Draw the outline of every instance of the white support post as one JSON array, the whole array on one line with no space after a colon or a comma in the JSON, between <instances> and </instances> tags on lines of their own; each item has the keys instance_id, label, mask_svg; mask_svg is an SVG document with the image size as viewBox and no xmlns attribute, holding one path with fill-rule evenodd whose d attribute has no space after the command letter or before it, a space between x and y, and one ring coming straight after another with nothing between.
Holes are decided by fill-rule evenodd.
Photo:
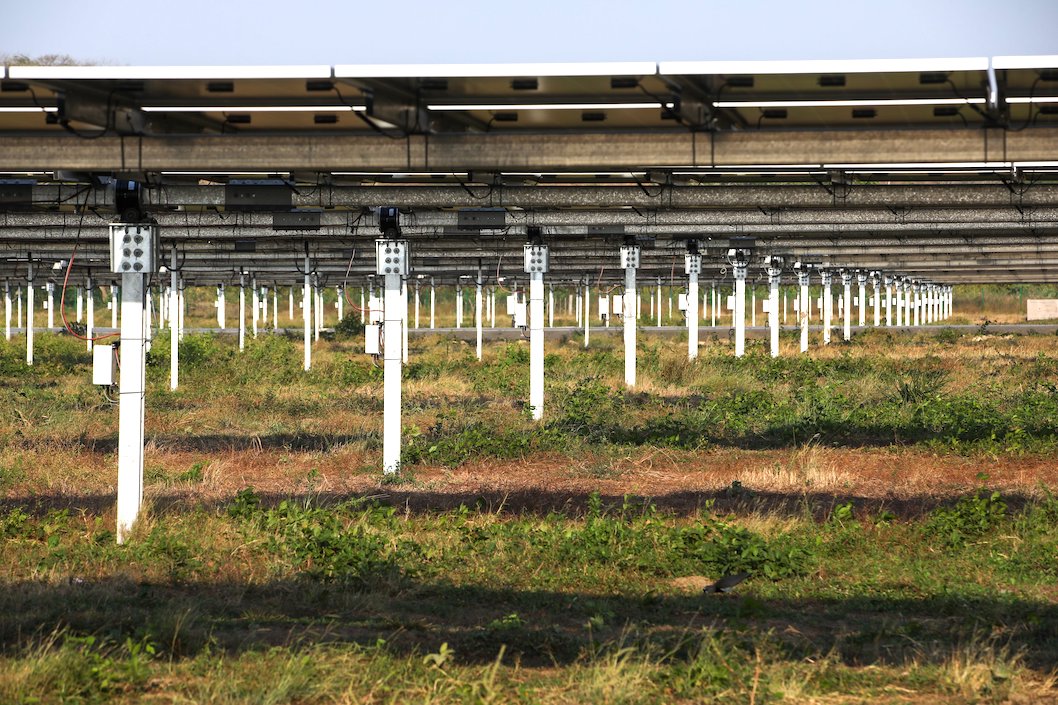
<instances>
[{"instance_id":1,"label":"white support post","mask_svg":"<svg viewBox=\"0 0 1058 705\"><path fill-rule=\"evenodd\" d=\"M549 251L547 245L535 244L527 244L524 248L524 269L529 276L529 311L530 353L530 385L529 403L533 419L538 421L543 418L544 398L544 275L548 270Z\"/></svg>"},{"instance_id":2,"label":"white support post","mask_svg":"<svg viewBox=\"0 0 1058 705\"><path fill-rule=\"evenodd\" d=\"M54 329L54 283L49 281L46 285L46 301L48 313L47 318L47 326L49 330Z\"/></svg>"},{"instance_id":3,"label":"white support post","mask_svg":"<svg viewBox=\"0 0 1058 705\"><path fill-rule=\"evenodd\" d=\"M857 281L859 294L858 301L858 327L865 327L866 315L866 286L868 275L866 271L857 271Z\"/></svg>"},{"instance_id":4,"label":"white support post","mask_svg":"<svg viewBox=\"0 0 1058 705\"><path fill-rule=\"evenodd\" d=\"M583 289L582 319L584 331L584 347L588 348L589 344L590 332L590 280L586 277Z\"/></svg>"},{"instance_id":5,"label":"white support post","mask_svg":"<svg viewBox=\"0 0 1058 705\"><path fill-rule=\"evenodd\" d=\"M240 275L239 304L239 333L238 338L239 346L239 350L243 351L245 347L246 329L246 317L245 313L246 297L245 293L246 287L246 274Z\"/></svg>"},{"instance_id":6,"label":"white support post","mask_svg":"<svg viewBox=\"0 0 1058 705\"><path fill-rule=\"evenodd\" d=\"M111 328L116 329L118 328L118 312L120 307L119 298L119 287L116 285L111 285L110 289L111 293L110 299L111 307Z\"/></svg>"},{"instance_id":7,"label":"white support post","mask_svg":"<svg viewBox=\"0 0 1058 705\"><path fill-rule=\"evenodd\" d=\"M384 403L383 426L383 471L387 476L399 472L401 463L401 405L402 345L403 335L401 330L406 314L406 299L402 303L402 277L408 273L407 241L386 239L376 241L377 274L382 275L384 280L384 358L383 369Z\"/></svg>"},{"instance_id":8,"label":"white support post","mask_svg":"<svg viewBox=\"0 0 1058 705\"><path fill-rule=\"evenodd\" d=\"M479 266L475 282L475 320L476 342L476 356L479 361L482 361L483 319L483 302L482 287L483 283L481 269Z\"/></svg>"},{"instance_id":9,"label":"white support post","mask_svg":"<svg viewBox=\"0 0 1058 705\"><path fill-rule=\"evenodd\" d=\"M407 278L403 277L401 281L401 315L402 347L402 362L407 365L409 358L409 310L408 299Z\"/></svg>"},{"instance_id":10,"label":"white support post","mask_svg":"<svg viewBox=\"0 0 1058 705\"><path fill-rule=\"evenodd\" d=\"M750 301L751 317L751 327L756 327L756 310L757 312L756 303L756 289L755 285L750 287L751 303Z\"/></svg>"},{"instance_id":11,"label":"white support post","mask_svg":"<svg viewBox=\"0 0 1058 705\"><path fill-rule=\"evenodd\" d=\"M715 328L718 322L717 319L718 294L716 281L711 282L711 297L712 301L711 312L711 326Z\"/></svg>"},{"instance_id":12,"label":"white support post","mask_svg":"<svg viewBox=\"0 0 1058 705\"><path fill-rule=\"evenodd\" d=\"M495 286L490 287L487 299L488 303L488 315L491 329L496 327L496 290Z\"/></svg>"},{"instance_id":13,"label":"white support post","mask_svg":"<svg viewBox=\"0 0 1058 705\"><path fill-rule=\"evenodd\" d=\"M547 305L548 327L553 329L554 325L554 295L553 284L549 283L548 290L548 301Z\"/></svg>"},{"instance_id":14,"label":"white support post","mask_svg":"<svg viewBox=\"0 0 1058 705\"><path fill-rule=\"evenodd\" d=\"M5 306L5 340L10 342L12 335L11 331L12 315L12 303L10 286L9 282L5 280L4 284Z\"/></svg>"},{"instance_id":15,"label":"white support post","mask_svg":"<svg viewBox=\"0 0 1058 705\"><path fill-rule=\"evenodd\" d=\"M260 297L261 315L260 324L263 329L267 329L269 313L268 290L267 285L262 285L260 289Z\"/></svg>"},{"instance_id":16,"label":"white support post","mask_svg":"<svg viewBox=\"0 0 1058 705\"><path fill-rule=\"evenodd\" d=\"M435 329L435 314L436 296L434 279L431 276L430 283L430 330Z\"/></svg>"},{"instance_id":17,"label":"white support post","mask_svg":"<svg viewBox=\"0 0 1058 705\"><path fill-rule=\"evenodd\" d=\"M851 287L852 273L846 270L842 270L841 276L843 287L843 309L842 313L843 317L843 341L851 341Z\"/></svg>"},{"instance_id":18,"label":"white support post","mask_svg":"<svg viewBox=\"0 0 1058 705\"><path fill-rule=\"evenodd\" d=\"M871 275L871 279L874 291L873 300L874 328L880 327L880 276L878 272L873 272Z\"/></svg>"},{"instance_id":19,"label":"white support post","mask_svg":"<svg viewBox=\"0 0 1058 705\"><path fill-rule=\"evenodd\" d=\"M124 272L122 276L121 288L119 410L118 471L116 537L119 544L125 542L138 516L142 501L145 399L145 362L147 345L145 308L145 274Z\"/></svg>"},{"instance_id":20,"label":"white support post","mask_svg":"<svg viewBox=\"0 0 1058 705\"><path fill-rule=\"evenodd\" d=\"M290 285L288 292L288 318L292 323L294 320L294 285ZM361 311L363 311L364 305L364 300L363 289L361 289ZM361 313L361 317L363 320L363 313Z\"/></svg>"},{"instance_id":21,"label":"white support post","mask_svg":"<svg viewBox=\"0 0 1058 705\"><path fill-rule=\"evenodd\" d=\"M662 298L662 280L659 276L657 279L656 302L656 324L659 328L662 326L662 306L661 302Z\"/></svg>"},{"instance_id":22,"label":"white support post","mask_svg":"<svg viewBox=\"0 0 1058 705\"><path fill-rule=\"evenodd\" d=\"M808 310L809 292L810 272L806 269L798 269L797 273L800 290L800 298L798 308L798 313L800 324L800 353L808 353L809 335L809 317Z\"/></svg>"},{"instance_id":23,"label":"white support post","mask_svg":"<svg viewBox=\"0 0 1058 705\"><path fill-rule=\"evenodd\" d=\"M310 276L310 259L307 253L304 258L304 270L302 303L303 313L303 343L304 347L303 368L306 372L311 369L312 331L311 309L312 309ZM387 341L387 349L391 346L397 346L398 341Z\"/></svg>"},{"instance_id":24,"label":"white support post","mask_svg":"<svg viewBox=\"0 0 1058 705\"><path fill-rule=\"evenodd\" d=\"M913 284L909 281L905 281L904 290L905 312L904 320L905 322L905 326L911 326L914 316Z\"/></svg>"},{"instance_id":25,"label":"white support post","mask_svg":"<svg viewBox=\"0 0 1058 705\"><path fill-rule=\"evenodd\" d=\"M920 284L916 283L912 285L913 293L913 325L918 328L921 324L921 300L920 296L921 290Z\"/></svg>"},{"instance_id":26,"label":"white support post","mask_svg":"<svg viewBox=\"0 0 1058 705\"><path fill-rule=\"evenodd\" d=\"M26 359L27 365L32 366L34 362L34 323L35 325L34 299L33 266L30 262L28 272L26 330L27 344Z\"/></svg>"},{"instance_id":27,"label":"white support post","mask_svg":"<svg viewBox=\"0 0 1058 705\"><path fill-rule=\"evenodd\" d=\"M770 352L772 357L778 357L780 352L779 345L779 291L782 268L784 261L780 256L770 256L765 261L766 269L769 279L769 300L768 312L770 339Z\"/></svg>"},{"instance_id":28,"label":"white support post","mask_svg":"<svg viewBox=\"0 0 1058 705\"><path fill-rule=\"evenodd\" d=\"M784 287L782 291L782 305L783 309L782 316L782 324L786 325L787 321L788 303L788 293L787 288Z\"/></svg>"},{"instance_id":29,"label":"white support post","mask_svg":"<svg viewBox=\"0 0 1058 705\"><path fill-rule=\"evenodd\" d=\"M745 265L733 264L733 274L735 282L734 291L734 309L735 345L735 357L743 357L745 350L745 289L747 270Z\"/></svg>"},{"instance_id":30,"label":"white support post","mask_svg":"<svg viewBox=\"0 0 1058 705\"><path fill-rule=\"evenodd\" d=\"M636 367L637 301L638 297L636 275L640 260L640 247L636 245L622 245L621 250L621 265L624 270L624 293L622 305L622 315L625 356L625 385L631 388L636 385Z\"/></svg>"},{"instance_id":31,"label":"white support post","mask_svg":"<svg viewBox=\"0 0 1058 705\"><path fill-rule=\"evenodd\" d=\"M185 285L182 277L178 277L179 287L178 306L178 321L179 339L183 341L185 330ZM147 322L148 340L149 339L151 307L151 302L148 288L148 324Z\"/></svg>"},{"instance_id":32,"label":"white support post","mask_svg":"<svg viewBox=\"0 0 1058 705\"><path fill-rule=\"evenodd\" d=\"M456 284L456 294L455 301L456 305L455 316L455 322L456 328L461 328L463 321L463 290L461 284Z\"/></svg>"},{"instance_id":33,"label":"white support post","mask_svg":"<svg viewBox=\"0 0 1058 705\"><path fill-rule=\"evenodd\" d=\"M885 327L892 327L893 323L892 312L893 297L892 286L893 278L891 275L885 274L883 277L883 282L885 289Z\"/></svg>"},{"instance_id":34,"label":"white support post","mask_svg":"<svg viewBox=\"0 0 1058 705\"><path fill-rule=\"evenodd\" d=\"M688 278L688 291L686 299L687 308L685 312L688 331L688 359L693 360L698 357L699 349L699 278L701 270L701 255L693 252L685 255L685 268Z\"/></svg>"},{"instance_id":35,"label":"white support post","mask_svg":"<svg viewBox=\"0 0 1058 705\"><path fill-rule=\"evenodd\" d=\"M572 295L575 301L574 305L575 311L576 326L579 328L582 324L582 297L578 294Z\"/></svg>"},{"instance_id":36,"label":"white support post","mask_svg":"<svg viewBox=\"0 0 1058 705\"><path fill-rule=\"evenodd\" d=\"M903 289L903 283L901 280L897 279L894 284L895 302L895 308L896 312L895 325L900 328L903 324L903 316L904 312L903 297L902 293Z\"/></svg>"},{"instance_id":37,"label":"white support post","mask_svg":"<svg viewBox=\"0 0 1058 705\"><path fill-rule=\"evenodd\" d=\"M414 327L418 330L420 327L420 307L421 303L420 290L420 281L416 278L414 290Z\"/></svg>"},{"instance_id":38,"label":"white support post","mask_svg":"<svg viewBox=\"0 0 1058 705\"><path fill-rule=\"evenodd\" d=\"M95 313L94 302L94 294L93 283L90 276L86 278L86 285L85 289L86 299L86 348L88 352L92 352L94 341L94 317Z\"/></svg>"},{"instance_id":39,"label":"white support post","mask_svg":"<svg viewBox=\"0 0 1058 705\"><path fill-rule=\"evenodd\" d=\"M170 252L170 268L169 307L170 315L169 319L170 337L170 389L175 391L178 387L179 367L178 359L179 345L178 316L172 315L177 309L178 284L177 259L177 251L175 245Z\"/></svg>"},{"instance_id":40,"label":"white support post","mask_svg":"<svg viewBox=\"0 0 1058 705\"><path fill-rule=\"evenodd\" d=\"M225 285L222 283L218 285L217 296L217 320L218 326L222 331L226 326L226 312L225 289Z\"/></svg>"},{"instance_id":41,"label":"white support post","mask_svg":"<svg viewBox=\"0 0 1058 705\"><path fill-rule=\"evenodd\" d=\"M822 288L823 307L823 334L822 338L824 346L830 345L832 336L832 316L833 312L832 283L832 273L824 270L820 272Z\"/></svg>"},{"instance_id":42,"label":"white support post","mask_svg":"<svg viewBox=\"0 0 1058 705\"><path fill-rule=\"evenodd\" d=\"M320 333L323 323L323 312L321 288L319 284L318 276L313 278L312 288L313 306L313 337L314 341L319 341Z\"/></svg>"},{"instance_id":43,"label":"white support post","mask_svg":"<svg viewBox=\"0 0 1058 705\"><path fill-rule=\"evenodd\" d=\"M272 310L272 315L273 331L278 331L278 284L275 284L272 288L272 297L273 301Z\"/></svg>"},{"instance_id":44,"label":"white support post","mask_svg":"<svg viewBox=\"0 0 1058 705\"><path fill-rule=\"evenodd\" d=\"M80 286L75 289L76 302L75 300L76 320L78 323L82 322L84 315L83 290Z\"/></svg>"}]
</instances>

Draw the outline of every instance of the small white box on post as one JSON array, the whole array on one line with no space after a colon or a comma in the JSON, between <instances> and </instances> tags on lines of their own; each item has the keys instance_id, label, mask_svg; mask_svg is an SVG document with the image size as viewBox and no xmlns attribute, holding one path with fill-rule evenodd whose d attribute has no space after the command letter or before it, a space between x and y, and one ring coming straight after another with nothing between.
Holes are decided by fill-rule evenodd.
<instances>
[{"instance_id":1,"label":"small white box on post","mask_svg":"<svg viewBox=\"0 0 1058 705\"><path fill-rule=\"evenodd\" d=\"M95 345L93 348L93 384L101 386L112 386L116 383L117 377L117 366L114 351L114 346L110 345Z\"/></svg>"}]
</instances>

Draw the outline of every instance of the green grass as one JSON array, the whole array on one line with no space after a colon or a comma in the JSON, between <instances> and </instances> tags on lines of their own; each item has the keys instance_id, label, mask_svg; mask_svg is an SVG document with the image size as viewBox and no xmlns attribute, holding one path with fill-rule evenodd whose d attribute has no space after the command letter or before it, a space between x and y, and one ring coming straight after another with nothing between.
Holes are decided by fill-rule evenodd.
<instances>
[{"instance_id":1,"label":"green grass","mask_svg":"<svg viewBox=\"0 0 1058 705\"><path fill-rule=\"evenodd\" d=\"M1016 492L988 479L993 467L1025 458L1048 468L1058 452L1058 359L1051 336L892 336L880 331L811 355L770 359L758 340L736 361L726 341L706 341L699 361L688 363L680 339L642 337L638 390L623 389L619 340L600 337L585 351L578 337L548 339L546 421L536 425L526 413L527 357L523 342L489 344L480 364L467 343L415 339L405 378L405 466L399 479L356 493L332 492L317 468L354 459L341 473L375 478L380 447L381 385L379 369L357 352L359 337L352 331L316 346L313 371L303 372L298 337L262 335L240 355L229 337L189 334L182 343L181 389L168 391L168 337L157 336L148 364L148 505L128 544L115 545L113 519L116 412L107 391L92 387L83 345L63 336L42 334L35 367L25 367L18 339L0 352L0 703L207 702L220 703L487 702L1037 702L1056 698L1052 675L1058 660L1058 503L1047 486ZM802 449L885 449L923 459L952 458L982 471L978 483L955 497L916 497L914 512L893 501L731 486L682 502L613 492L629 463L669 452L707 476L715 459ZM573 489L535 488L503 498L505 467L538 463L584 481ZM496 478L498 497L442 494L447 469L482 462ZM701 587L726 573L752 574L730 595L702 594ZM268 489L253 489L255 468L267 470ZM596 481L611 489L593 493L582 488Z\"/></svg>"}]
</instances>

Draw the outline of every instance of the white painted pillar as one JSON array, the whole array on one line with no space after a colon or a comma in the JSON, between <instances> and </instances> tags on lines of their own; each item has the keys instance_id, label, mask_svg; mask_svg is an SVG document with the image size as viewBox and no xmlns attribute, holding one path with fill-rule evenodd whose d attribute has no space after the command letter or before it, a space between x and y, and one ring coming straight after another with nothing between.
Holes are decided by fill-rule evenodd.
<instances>
[{"instance_id":1,"label":"white painted pillar","mask_svg":"<svg viewBox=\"0 0 1058 705\"><path fill-rule=\"evenodd\" d=\"M311 308L312 310L310 275L310 260L307 253L304 258L304 269L302 302L303 314L303 343L304 347L303 368L306 372L311 369L312 329ZM387 340L387 351L391 345L396 349L399 341L391 341Z\"/></svg>"},{"instance_id":2,"label":"white painted pillar","mask_svg":"<svg viewBox=\"0 0 1058 705\"><path fill-rule=\"evenodd\" d=\"M582 325L582 297L578 294L574 297L575 301L575 308L576 326L579 327Z\"/></svg>"},{"instance_id":3,"label":"white painted pillar","mask_svg":"<svg viewBox=\"0 0 1058 705\"><path fill-rule=\"evenodd\" d=\"M75 290L75 295L76 299L75 303L76 319L78 323L82 322L84 314L83 297L83 291L81 287L77 287Z\"/></svg>"},{"instance_id":4,"label":"white painted pillar","mask_svg":"<svg viewBox=\"0 0 1058 705\"><path fill-rule=\"evenodd\" d=\"M225 289L225 285L222 283L218 285L217 298L217 320L218 326L222 331L226 326L226 310Z\"/></svg>"},{"instance_id":5,"label":"white painted pillar","mask_svg":"<svg viewBox=\"0 0 1058 705\"><path fill-rule=\"evenodd\" d=\"M292 323L294 320L294 285L290 285L288 292L288 318ZM361 289L361 320L363 320L364 314L363 315L364 303L364 296L363 289Z\"/></svg>"},{"instance_id":6,"label":"white painted pillar","mask_svg":"<svg viewBox=\"0 0 1058 705\"><path fill-rule=\"evenodd\" d=\"M384 276L384 331L383 370L384 382L383 447L383 472L388 475L398 473L401 465L401 420L402 330L406 307L402 302L402 274L407 272L405 266L408 256L406 240L378 240L376 245L377 271ZM387 265L381 261L385 255Z\"/></svg>"},{"instance_id":7,"label":"white painted pillar","mask_svg":"<svg viewBox=\"0 0 1058 705\"><path fill-rule=\"evenodd\" d=\"M778 357L780 352L779 343L779 334L780 330L779 317L779 290L781 274L781 261L777 266L773 266L768 268L769 284L769 311L768 311L770 334L770 352L772 357Z\"/></svg>"},{"instance_id":8,"label":"white painted pillar","mask_svg":"<svg viewBox=\"0 0 1058 705\"><path fill-rule=\"evenodd\" d=\"M544 245L526 245L525 270L529 276L529 310L530 356L530 387L529 402L533 419L539 420L543 419L544 399L544 275L548 268L548 248Z\"/></svg>"},{"instance_id":9,"label":"white painted pillar","mask_svg":"<svg viewBox=\"0 0 1058 705\"><path fill-rule=\"evenodd\" d=\"M750 305L751 313L751 326L756 328L756 290L755 286L750 286L751 300Z\"/></svg>"},{"instance_id":10,"label":"white painted pillar","mask_svg":"<svg viewBox=\"0 0 1058 705\"><path fill-rule=\"evenodd\" d=\"M657 277L656 302L656 325L661 328L662 324L662 279Z\"/></svg>"},{"instance_id":11,"label":"white painted pillar","mask_svg":"<svg viewBox=\"0 0 1058 705\"><path fill-rule=\"evenodd\" d=\"M456 293L456 310L455 314L456 328L461 328L463 320L463 292L461 284L457 284Z\"/></svg>"},{"instance_id":12,"label":"white painted pillar","mask_svg":"<svg viewBox=\"0 0 1058 705\"><path fill-rule=\"evenodd\" d=\"M34 361L34 327L35 323L34 300L33 266L30 262L28 273L27 296L26 332L27 340L27 352L26 357L27 365L32 366Z\"/></svg>"},{"instance_id":13,"label":"white painted pillar","mask_svg":"<svg viewBox=\"0 0 1058 705\"><path fill-rule=\"evenodd\" d=\"M278 284L274 284L272 288L272 297L273 301L272 310L272 315L273 331L278 331Z\"/></svg>"},{"instance_id":14,"label":"white painted pillar","mask_svg":"<svg viewBox=\"0 0 1058 705\"><path fill-rule=\"evenodd\" d=\"M807 270L797 272L799 287L800 285L800 297L798 309L798 313L800 324L800 353L808 353L809 331L809 316L808 312L809 290L810 274Z\"/></svg>"},{"instance_id":15,"label":"white painted pillar","mask_svg":"<svg viewBox=\"0 0 1058 705\"><path fill-rule=\"evenodd\" d=\"M852 302L851 291L851 282L852 276L851 272L846 271L842 271L841 276L843 287L842 315L843 317L843 340L847 341L851 341L851 306Z\"/></svg>"},{"instance_id":16,"label":"white painted pillar","mask_svg":"<svg viewBox=\"0 0 1058 705\"><path fill-rule=\"evenodd\" d=\"M496 290L494 286L489 289L487 300L488 317L491 329L496 327Z\"/></svg>"},{"instance_id":17,"label":"white painted pillar","mask_svg":"<svg viewBox=\"0 0 1058 705\"><path fill-rule=\"evenodd\" d=\"M245 312L246 298L245 294L246 284L246 276L241 274L240 278L239 301L239 333L238 338L239 346L239 350L243 351L245 347L246 329L246 317Z\"/></svg>"},{"instance_id":18,"label":"white painted pillar","mask_svg":"<svg viewBox=\"0 0 1058 705\"><path fill-rule=\"evenodd\" d=\"M421 302L420 291L420 281L416 278L414 290L414 327L418 330L420 327L420 306Z\"/></svg>"},{"instance_id":19,"label":"white painted pillar","mask_svg":"<svg viewBox=\"0 0 1058 705\"><path fill-rule=\"evenodd\" d=\"M170 252L170 283L168 300L170 315L169 319L170 337L170 389L175 391L178 387L179 369L178 355L179 351L179 317L172 314L177 311L178 282L177 261L177 250L174 246Z\"/></svg>"},{"instance_id":20,"label":"white painted pillar","mask_svg":"<svg viewBox=\"0 0 1058 705\"><path fill-rule=\"evenodd\" d=\"M476 356L479 361L482 359L483 319L483 305L482 284L483 286L481 271L479 266L475 282L475 319L476 341Z\"/></svg>"},{"instance_id":21,"label":"white painted pillar","mask_svg":"<svg viewBox=\"0 0 1058 705\"><path fill-rule=\"evenodd\" d=\"M54 283L49 281L46 285L46 301L48 313L47 318L47 326L49 330L54 328Z\"/></svg>"},{"instance_id":22,"label":"white painted pillar","mask_svg":"<svg viewBox=\"0 0 1058 705\"><path fill-rule=\"evenodd\" d=\"M119 544L125 542L138 516L142 501L145 403L145 361L147 346L146 326L145 275L138 273L122 273L121 289L119 403L119 421L116 537Z\"/></svg>"},{"instance_id":23,"label":"white painted pillar","mask_svg":"<svg viewBox=\"0 0 1058 705\"><path fill-rule=\"evenodd\" d=\"M745 307L746 303L745 296L745 289L747 270L747 266L735 264L732 269L735 282L734 289L734 303L735 357L743 357L745 350Z\"/></svg>"},{"instance_id":24,"label":"white painted pillar","mask_svg":"<svg viewBox=\"0 0 1058 705\"><path fill-rule=\"evenodd\" d=\"M116 285L111 285L110 290L111 288L111 312L112 322L111 328L116 329L118 328L118 312L120 307L119 296L119 287Z\"/></svg>"},{"instance_id":25,"label":"white painted pillar","mask_svg":"<svg viewBox=\"0 0 1058 705\"><path fill-rule=\"evenodd\" d=\"M862 271L857 271L856 275L858 287L858 326L862 328L865 324L866 320L866 291L867 273Z\"/></svg>"},{"instance_id":26,"label":"white painted pillar","mask_svg":"<svg viewBox=\"0 0 1058 705\"><path fill-rule=\"evenodd\" d=\"M904 299L906 309L904 318L906 326L911 326L914 318L914 306L913 285L909 281L905 283Z\"/></svg>"},{"instance_id":27,"label":"white painted pillar","mask_svg":"<svg viewBox=\"0 0 1058 705\"><path fill-rule=\"evenodd\" d=\"M893 278L889 275L884 275L885 295L885 323L886 327L891 327L893 324L892 311L893 296L892 287Z\"/></svg>"},{"instance_id":28,"label":"white painted pillar","mask_svg":"<svg viewBox=\"0 0 1058 705\"><path fill-rule=\"evenodd\" d=\"M921 324L921 292L920 285L916 283L917 284L913 284L913 325L918 328Z\"/></svg>"},{"instance_id":29,"label":"white painted pillar","mask_svg":"<svg viewBox=\"0 0 1058 705\"><path fill-rule=\"evenodd\" d=\"M435 291L435 285L433 277L431 277L430 282L430 329L435 329L435 306L436 302Z\"/></svg>"},{"instance_id":30,"label":"white painted pillar","mask_svg":"<svg viewBox=\"0 0 1058 705\"><path fill-rule=\"evenodd\" d=\"M636 335L637 331L636 308L637 301L636 280L636 266L630 266L625 269L625 286L622 307L622 314L625 355L625 382L627 387L634 387L636 383ZM638 265L638 255L635 261Z\"/></svg>"},{"instance_id":31,"label":"white painted pillar","mask_svg":"<svg viewBox=\"0 0 1058 705\"><path fill-rule=\"evenodd\" d=\"M323 327L323 309L321 288L319 284L318 277L314 277L312 285L313 307L313 337L314 341L319 341L321 328Z\"/></svg>"},{"instance_id":32,"label":"white painted pillar","mask_svg":"<svg viewBox=\"0 0 1058 705\"><path fill-rule=\"evenodd\" d=\"M86 348L88 352L92 352L94 341L94 316L95 312L93 283L91 277L87 277L85 290L86 298Z\"/></svg>"},{"instance_id":33,"label":"white painted pillar","mask_svg":"<svg viewBox=\"0 0 1058 705\"><path fill-rule=\"evenodd\" d=\"M5 340L10 341L12 336L11 330L12 316L12 303L10 286L9 282L5 280L4 285L5 307Z\"/></svg>"},{"instance_id":34,"label":"white painted pillar","mask_svg":"<svg viewBox=\"0 0 1058 705\"><path fill-rule=\"evenodd\" d=\"M581 312L584 331L584 348L589 347L590 329L590 281L586 278L583 289L583 295L582 312Z\"/></svg>"},{"instance_id":35,"label":"white painted pillar","mask_svg":"<svg viewBox=\"0 0 1058 705\"><path fill-rule=\"evenodd\" d=\"M262 285L260 288L260 306L261 310L260 325L262 329L266 329L268 325L269 312L268 293L268 289L267 285Z\"/></svg>"},{"instance_id":36,"label":"white painted pillar","mask_svg":"<svg viewBox=\"0 0 1058 705\"><path fill-rule=\"evenodd\" d=\"M711 282L711 297L712 301L711 312L711 327L717 327L717 312L718 294L716 281Z\"/></svg>"},{"instance_id":37,"label":"white painted pillar","mask_svg":"<svg viewBox=\"0 0 1058 705\"><path fill-rule=\"evenodd\" d=\"M822 287L823 311L823 334L822 338L824 346L830 345L832 337L832 316L833 312L832 281L832 273L828 271L821 271L820 275Z\"/></svg>"},{"instance_id":38,"label":"white painted pillar","mask_svg":"<svg viewBox=\"0 0 1058 705\"><path fill-rule=\"evenodd\" d=\"M548 302L547 307L548 325L549 329L554 327L554 295L553 284L549 283L548 290Z\"/></svg>"},{"instance_id":39,"label":"white painted pillar","mask_svg":"<svg viewBox=\"0 0 1058 705\"><path fill-rule=\"evenodd\" d=\"M688 331L688 359L693 360L698 357L699 349L699 278L701 270L701 255L694 253L685 254L685 271L688 277L688 290L686 300L687 308L685 312Z\"/></svg>"},{"instance_id":40,"label":"white painted pillar","mask_svg":"<svg viewBox=\"0 0 1058 705\"><path fill-rule=\"evenodd\" d=\"M185 284L182 278L178 276L179 289L178 296L178 324L179 338L182 342L185 332L185 312L186 308L185 289ZM147 327L149 340L151 306L150 294L148 288L148 322Z\"/></svg>"},{"instance_id":41,"label":"white painted pillar","mask_svg":"<svg viewBox=\"0 0 1058 705\"><path fill-rule=\"evenodd\" d=\"M874 322L874 327L880 327L880 281L878 273L873 273L871 277L874 293L873 291L874 306L873 304Z\"/></svg>"},{"instance_id":42,"label":"white painted pillar","mask_svg":"<svg viewBox=\"0 0 1058 705\"><path fill-rule=\"evenodd\" d=\"M402 276L401 285L401 312L402 316L401 320L402 342L402 362L407 365L409 358L409 312L408 297L407 278Z\"/></svg>"}]
</instances>

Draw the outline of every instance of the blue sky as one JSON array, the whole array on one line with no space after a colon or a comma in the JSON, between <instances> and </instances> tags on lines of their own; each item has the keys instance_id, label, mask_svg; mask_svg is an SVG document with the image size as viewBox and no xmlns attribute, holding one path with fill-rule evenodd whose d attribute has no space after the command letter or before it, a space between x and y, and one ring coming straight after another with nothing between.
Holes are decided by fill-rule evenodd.
<instances>
[{"instance_id":1,"label":"blue sky","mask_svg":"<svg viewBox=\"0 0 1058 705\"><path fill-rule=\"evenodd\" d=\"M803 0L639 0L494 0L490 3L465 0L346 2L255 0L181 0L174 2L107 3L61 0L31 2L6 1L0 19L0 53L64 53L84 61L144 65L403 63L471 62L955 57L1012 54L1058 54L1058 0Z\"/></svg>"}]
</instances>

